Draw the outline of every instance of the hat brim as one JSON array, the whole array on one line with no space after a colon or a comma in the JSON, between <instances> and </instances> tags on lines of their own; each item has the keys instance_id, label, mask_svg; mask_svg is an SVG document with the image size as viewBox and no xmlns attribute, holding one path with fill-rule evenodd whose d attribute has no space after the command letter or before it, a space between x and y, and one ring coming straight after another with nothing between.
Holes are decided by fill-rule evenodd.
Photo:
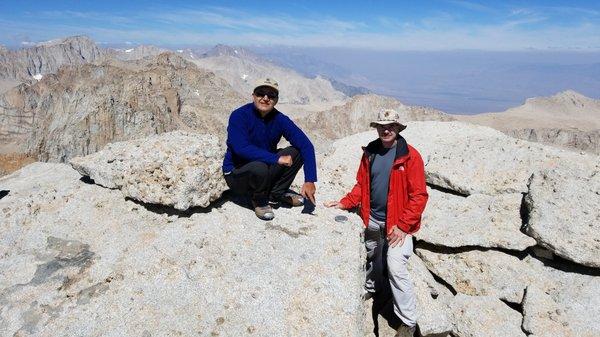
<instances>
[{"instance_id":1,"label":"hat brim","mask_svg":"<svg viewBox=\"0 0 600 337\"><path fill-rule=\"evenodd\" d=\"M253 92L258 88L262 87L266 87L271 88L278 92L279 94L279 91L277 87L267 84L260 84L256 86L253 90Z\"/></svg>"},{"instance_id":2,"label":"hat brim","mask_svg":"<svg viewBox=\"0 0 600 337\"><path fill-rule=\"evenodd\" d=\"M379 125L385 125L396 124L400 126L400 131L404 130L407 126L397 122L393 121L374 121L370 123L370 127L375 128Z\"/></svg>"}]
</instances>

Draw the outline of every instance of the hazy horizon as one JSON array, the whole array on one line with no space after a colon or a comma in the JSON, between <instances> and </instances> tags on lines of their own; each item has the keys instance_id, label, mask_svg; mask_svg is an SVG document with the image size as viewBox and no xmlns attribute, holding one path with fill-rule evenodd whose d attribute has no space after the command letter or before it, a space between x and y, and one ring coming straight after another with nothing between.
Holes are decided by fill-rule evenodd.
<instances>
[{"instance_id":1,"label":"hazy horizon","mask_svg":"<svg viewBox=\"0 0 600 337\"><path fill-rule=\"evenodd\" d=\"M282 64L299 70L309 76L321 74L351 85L366 87L380 94L392 96L407 104L431 106L446 112L468 114L488 112L498 112L523 104L526 98L552 95L565 90L574 90L591 98L600 99L600 52L567 52L535 51L507 52L478 51L392 51L375 53L361 50L334 48L275 48L262 50L263 54Z\"/></svg>"},{"instance_id":2,"label":"hazy horizon","mask_svg":"<svg viewBox=\"0 0 600 337\"><path fill-rule=\"evenodd\" d=\"M523 104L527 98L553 95L564 90L573 90L591 98L600 99L600 52L586 51L494 51L472 50L424 51L376 51L351 48L307 48L283 46L231 46L237 48L245 48L278 65L292 69L308 77L323 76L349 85L366 88L374 93L394 97L406 104L428 106L453 114L471 114L502 111ZM215 45L161 45L155 45L173 51L188 48L204 52ZM103 44L96 41L103 48L131 48L138 45L133 43L113 44Z\"/></svg>"}]
</instances>

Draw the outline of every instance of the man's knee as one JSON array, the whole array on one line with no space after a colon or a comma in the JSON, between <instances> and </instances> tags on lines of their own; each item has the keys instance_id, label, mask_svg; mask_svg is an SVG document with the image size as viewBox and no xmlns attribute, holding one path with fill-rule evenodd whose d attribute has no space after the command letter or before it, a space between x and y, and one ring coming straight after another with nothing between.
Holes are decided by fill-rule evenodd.
<instances>
[{"instance_id":1,"label":"man's knee","mask_svg":"<svg viewBox=\"0 0 600 337\"><path fill-rule=\"evenodd\" d=\"M247 168L248 170L251 174L253 178L253 179L262 180L267 179L269 174L269 167L266 163L257 161L249 163Z\"/></svg>"},{"instance_id":2,"label":"man's knee","mask_svg":"<svg viewBox=\"0 0 600 337\"><path fill-rule=\"evenodd\" d=\"M283 149L278 152L279 155L290 155L292 158L294 162L301 161L303 161L302 157L298 149L292 146L289 146Z\"/></svg>"}]
</instances>

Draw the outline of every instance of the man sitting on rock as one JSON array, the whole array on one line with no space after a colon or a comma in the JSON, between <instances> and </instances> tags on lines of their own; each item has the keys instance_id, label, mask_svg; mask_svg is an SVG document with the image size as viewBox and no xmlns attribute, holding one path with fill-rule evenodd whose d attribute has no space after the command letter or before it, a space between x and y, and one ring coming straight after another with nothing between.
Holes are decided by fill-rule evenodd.
<instances>
[{"instance_id":1,"label":"man sitting on rock","mask_svg":"<svg viewBox=\"0 0 600 337\"><path fill-rule=\"evenodd\" d=\"M378 119L369 124L377 129L379 138L365 146L358 171L356 184L351 191L339 201L327 201L324 206L350 209L360 205L360 214L365 226L365 242L367 253L367 272L365 286L365 298L382 296L391 289L395 313L404 324L399 327L397 336L413 336L416 325L416 296L407 269L407 262L413 251L412 235L420 228L421 215L424 210L428 197L426 186L423 161L418 151L408 144L399 134L407 126L400 124L398 112L392 110L385 110L378 114ZM386 266L389 280L389 288L385 274Z\"/></svg>"},{"instance_id":2,"label":"man sitting on rock","mask_svg":"<svg viewBox=\"0 0 600 337\"><path fill-rule=\"evenodd\" d=\"M301 206L303 202L302 196L314 203L316 175L316 162L314 148L311 142L301 129L285 115L275 108L279 94L278 83L269 77L257 82L252 94L253 102L242 106L232 112L227 129L227 149L223 163L223 172L228 186L234 193L247 195L251 197L255 213L260 219L269 220L275 218L270 202L282 203L291 206ZM303 163L305 182L301 189L301 196L288 190ZM292 145L283 149L276 149L282 136Z\"/></svg>"}]
</instances>

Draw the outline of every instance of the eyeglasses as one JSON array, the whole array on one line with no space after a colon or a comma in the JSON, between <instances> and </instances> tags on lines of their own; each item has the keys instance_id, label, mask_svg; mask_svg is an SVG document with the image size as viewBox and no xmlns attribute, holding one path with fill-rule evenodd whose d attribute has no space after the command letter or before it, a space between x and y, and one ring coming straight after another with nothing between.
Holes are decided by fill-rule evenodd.
<instances>
[{"instance_id":1,"label":"eyeglasses","mask_svg":"<svg viewBox=\"0 0 600 337\"><path fill-rule=\"evenodd\" d=\"M271 100L279 99L278 98L278 94L275 90L268 88L263 88L259 87L254 91L254 95L259 98L264 98L262 97L266 96Z\"/></svg>"},{"instance_id":2,"label":"eyeglasses","mask_svg":"<svg viewBox=\"0 0 600 337\"><path fill-rule=\"evenodd\" d=\"M389 124L377 124L376 127L377 129L382 131L386 130L391 131L396 131L397 125L393 123Z\"/></svg>"}]
</instances>

